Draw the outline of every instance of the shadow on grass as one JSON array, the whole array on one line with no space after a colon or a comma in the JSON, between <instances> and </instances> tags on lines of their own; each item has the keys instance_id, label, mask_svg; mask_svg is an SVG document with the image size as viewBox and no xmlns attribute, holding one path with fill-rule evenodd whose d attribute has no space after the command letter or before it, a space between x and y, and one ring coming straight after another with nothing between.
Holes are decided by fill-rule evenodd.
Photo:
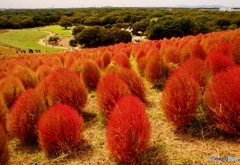
<instances>
[{"instance_id":1,"label":"shadow on grass","mask_svg":"<svg viewBox=\"0 0 240 165\"><path fill-rule=\"evenodd\" d=\"M165 146L161 145L156 145L154 146L153 146L146 150L143 156L141 164L144 165L167 165L171 164L165 148Z\"/></svg>"},{"instance_id":2,"label":"shadow on grass","mask_svg":"<svg viewBox=\"0 0 240 165\"><path fill-rule=\"evenodd\" d=\"M169 165L171 164L164 148L165 147L159 146L152 146L144 152L144 153L140 159L137 163L135 162L130 165ZM123 165L125 164L118 159L113 157L112 157L109 158L118 165Z\"/></svg>"},{"instance_id":3,"label":"shadow on grass","mask_svg":"<svg viewBox=\"0 0 240 165\"><path fill-rule=\"evenodd\" d=\"M218 139L226 141L230 141L234 140L239 139L240 135L234 134L230 134L222 131L218 129L216 125L213 123L211 118L206 117L206 116L204 112L204 108L202 107L201 107L197 110L198 112L196 117L187 128L186 130L182 131L175 131L175 133L181 136L190 136L201 140L212 139Z\"/></svg>"},{"instance_id":4,"label":"shadow on grass","mask_svg":"<svg viewBox=\"0 0 240 165\"><path fill-rule=\"evenodd\" d=\"M85 123L88 123L97 122L97 114L93 112L83 112L82 115Z\"/></svg>"}]
</instances>

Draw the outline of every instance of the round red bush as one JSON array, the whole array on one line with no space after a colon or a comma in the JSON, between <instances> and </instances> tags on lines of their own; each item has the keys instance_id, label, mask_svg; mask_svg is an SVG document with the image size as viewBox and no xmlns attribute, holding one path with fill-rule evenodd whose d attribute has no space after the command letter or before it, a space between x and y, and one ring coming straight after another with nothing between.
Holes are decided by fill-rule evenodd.
<instances>
[{"instance_id":1,"label":"round red bush","mask_svg":"<svg viewBox=\"0 0 240 165\"><path fill-rule=\"evenodd\" d=\"M109 117L106 136L107 136L107 146L112 156L116 157L126 164L131 164L136 163L140 161L140 157L149 145L150 137L150 125L148 117L145 108L144 104L137 97L130 95L121 98L117 103L115 107Z\"/></svg>"},{"instance_id":2,"label":"round red bush","mask_svg":"<svg viewBox=\"0 0 240 165\"><path fill-rule=\"evenodd\" d=\"M146 80L153 84L155 86L161 86L165 83L168 71L167 68L163 62L162 56L160 55L151 55L149 58L148 62L147 62L145 70L145 74Z\"/></svg>"},{"instance_id":3,"label":"round red bush","mask_svg":"<svg viewBox=\"0 0 240 165\"><path fill-rule=\"evenodd\" d=\"M0 164L3 165L7 165L9 160L9 156L8 145L7 146L8 141L8 137L3 126L0 123Z\"/></svg>"},{"instance_id":4,"label":"round red bush","mask_svg":"<svg viewBox=\"0 0 240 165\"><path fill-rule=\"evenodd\" d=\"M138 76L138 75L134 70L125 68L120 68L114 67L112 68L108 68L105 72L105 74L115 74L119 76L128 86L132 94L140 98L143 102L147 103L148 102L146 98L147 89L146 88L142 77Z\"/></svg>"},{"instance_id":5,"label":"round red bush","mask_svg":"<svg viewBox=\"0 0 240 165\"><path fill-rule=\"evenodd\" d=\"M113 108L118 100L119 99L123 96L129 94L131 94L131 92L127 85L119 76L111 74L110 74L103 76L100 80L98 84L96 93L97 97L97 101L98 105L99 106L103 116L104 117L108 118L108 116L110 112Z\"/></svg>"},{"instance_id":6,"label":"round red bush","mask_svg":"<svg viewBox=\"0 0 240 165\"><path fill-rule=\"evenodd\" d=\"M81 77L85 85L89 90L93 90L96 89L98 83L100 78L101 78L101 73L100 69L97 64L94 60L89 59L84 61L81 73Z\"/></svg>"},{"instance_id":7,"label":"round red bush","mask_svg":"<svg viewBox=\"0 0 240 165\"><path fill-rule=\"evenodd\" d=\"M60 102L63 103L70 105L76 109L80 113L85 104L87 100L87 90L80 78L77 74L76 72L72 72L66 69L58 69L58 70L51 74L48 81L47 90L47 97L48 103L51 107L55 104Z\"/></svg>"},{"instance_id":8,"label":"round red bush","mask_svg":"<svg viewBox=\"0 0 240 165\"><path fill-rule=\"evenodd\" d=\"M21 143L24 144L30 145L36 142L37 138L36 131L36 125L39 117L47 108L45 102L43 98L37 91L37 90L30 88L23 93L21 94L12 107L9 114L7 121L7 128L11 136L15 137L20 140Z\"/></svg>"},{"instance_id":9,"label":"round red bush","mask_svg":"<svg viewBox=\"0 0 240 165\"><path fill-rule=\"evenodd\" d=\"M235 66L235 63L229 58L231 57L229 57L217 52L211 52L207 57L205 61L206 63L206 65L208 69L212 76L213 76L222 71L224 71L231 67Z\"/></svg>"},{"instance_id":10,"label":"round red bush","mask_svg":"<svg viewBox=\"0 0 240 165\"><path fill-rule=\"evenodd\" d=\"M25 89L22 83L19 79L20 78L15 77L10 75L3 79L0 86L2 95L5 102L8 108L10 109L15 101L19 96L19 95L25 91Z\"/></svg>"},{"instance_id":11,"label":"round red bush","mask_svg":"<svg viewBox=\"0 0 240 165\"><path fill-rule=\"evenodd\" d=\"M196 82L198 82L201 87L205 87L208 82L208 70L206 65L203 60L195 56L190 56L189 58L182 63L178 69L188 73L188 74L194 78Z\"/></svg>"},{"instance_id":12,"label":"round red bush","mask_svg":"<svg viewBox=\"0 0 240 165\"><path fill-rule=\"evenodd\" d=\"M40 81L45 77L49 75L52 71L51 67L47 65L42 65L38 67L36 71L36 75L39 81Z\"/></svg>"},{"instance_id":13,"label":"round red bush","mask_svg":"<svg viewBox=\"0 0 240 165\"><path fill-rule=\"evenodd\" d=\"M205 60L206 56L207 58L207 53L206 53L201 45L197 42L195 43L194 43L190 49L191 49L190 52L190 56L198 57L199 58L203 60Z\"/></svg>"},{"instance_id":14,"label":"round red bush","mask_svg":"<svg viewBox=\"0 0 240 165\"><path fill-rule=\"evenodd\" d=\"M83 137L83 119L74 108L65 104L58 103L51 107L43 113L38 122L37 125L39 141L41 147L47 156L56 156L62 153L71 154L76 150L81 141Z\"/></svg>"},{"instance_id":15,"label":"round red bush","mask_svg":"<svg viewBox=\"0 0 240 165\"><path fill-rule=\"evenodd\" d=\"M207 109L207 113L206 111L210 124L211 124L224 131L228 133L235 134L240 134L240 119L239 121L240 115L240 80L240 68L232 68L227 71L221 72L214 76L211 83L207 86L205 93L205 102Z\"/></svg>"},{"instance_id":16,"label":"round red bush","mask_svg":"<svg viewBox=\"0 0 240 165\"><path fill-rule=\"evenodd\" d=\"M18 66L13 70L12 74L20 79L25 88L25 89L30 88L34 88L38 83L38 79L35 72L28 68L26 67Z\"/></svg>"},{"instance_id":17,"label":"round red bush","mask_svg":"<svg viewBox=\"0 0 240 165\"><path fill-rule=\"evenodd\" d=\"M176 71L170 76L166 82L161 98L160 102L160 106L164 112L165 115L167 119L171 122L172 122L176 129L180 129L180 130L184 129L189 125L196 114L196 111L200 103L201 97L201 90L199 85L191 76L186 73L182 71Z\"/></svg>"},{"instance_id":18,"label":"round red bush","mask_svg":"<svg viewBox=\"0 0 240 165\"><path fill-rule=\"evenodd\" d=\"M131 64L129 58L126 53L121 52L113 56L112 61L114 61L117 66L130 69L131 68Z\"/></svg>"},{"instance_id":19,"label":"round red bush","mask_svg":"<svg viewBox=\"0 0 240 165\"><path fill-rule=\"evenodd\" d=\"M104 69L110 64L112 56L112 53L110 51L106 50L107 51L104 51L101 57L103 65L103 69Z\"/></svg>"}]
</instances>

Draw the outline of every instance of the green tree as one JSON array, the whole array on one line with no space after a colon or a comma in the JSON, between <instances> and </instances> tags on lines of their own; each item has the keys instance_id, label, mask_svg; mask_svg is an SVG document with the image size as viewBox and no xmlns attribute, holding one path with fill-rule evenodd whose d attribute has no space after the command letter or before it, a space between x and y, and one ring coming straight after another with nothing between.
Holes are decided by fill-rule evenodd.
<instances>
[{"instance_id":1,"label":"green tree","mask_svg":"<svg viewBox=\"0 0 240 165\"><path fill-rule=\"evenodd\" d=\"M65 28L63 29L67 29L67 28L72 26L71 21L71 19L69 17L65 16L63 16L59 21L59 25L63 27Z\"/></svg>"},{"instance_id":2,"label":"green tree","mask_svg":"<svg viewBox=\"0 0 240 165\"><path fill-rule=\"evenodd\" d=\"M132 28L133 28L132 34L133 33L135 35L141 35L137 32L141 31L143 34L145 32L147 28L150 21L149 19L142 19L141 21L134 23Z\"/></svg>"},{"instance_id":3,"label":"green tree","mask_svg":"<svg viewBox=\"0 0 240 165\"><path fill-rule=\"evenodd\" d=\"M78 33L80 33L85 27L82 25L78 25L74 27L72 31L72 34L75 35Z\"/></svg>"},{"instance_id":4,"label":"green tree","mask_svg":"<svg viewBox=\"0 0 240 165\"><path fill-rule=\"evenodd\" d=\"M72 39L69 41L69 45L73 47L76 47L78 43L76 39Z\"/></svg>"},{"instance_id":5,"label":"green tree","mask_svg":"<svg viewBox=\"0 0 240 165\"><path fill-rule=\"evenodd\" d=\"M181 28L185 36L188 35L194 35L195 29L195 23L191 20L193 19L187 18L182 18L178 20L181 26Z\"/></svg>"},{"instance_id":6,"label":"green tree","mask_svg":"<svg viewBox=\"0 0 240 165\"><path fill-rule=\"evenodd\" d=\"M216 24L218 27L219 25L222 30L224 26L229 26L230 24L230 20L229 20L225 18L220 18L216 20Z\"/></svg>"},{"instance_id":7,"label":"green tree","mask_svg":"<svg viewBox=\"0 0 240 165\"><path fill-rule=\"evenodd\" d=\"M183 33L182 27L179 21L175 20L165 20L163 21L156 21L158 22L153 21L149 27L148 32L148 38L153 40L167 38L176 37L180 37L184 36L184 31Z\"/></svg>"},{"instance_id":8,"label":"green tree","mask_svg":"<svg viewBox=\"0 0 240 165\"><path fill-rule=\"evenodd\" d=\"M99 46L100 39L98 38L98 34L100 30L100 27L96 26L92 27L91 27L83 29L80 33L77 33L75 37L79 44L84 46L87 47L95 47Z\"/></svg>"},{"instance_id":9,"label":"green tree","mask_svg":"<svg viewBox=\"0 0 240 165\"><path fill-rule=\"evenodd\" d=\"M94 16L93 16L86 18L86 20L84 21L84 25L91 26L101 25L101 22L99 18Z\"/></svg>"}]
</instances>

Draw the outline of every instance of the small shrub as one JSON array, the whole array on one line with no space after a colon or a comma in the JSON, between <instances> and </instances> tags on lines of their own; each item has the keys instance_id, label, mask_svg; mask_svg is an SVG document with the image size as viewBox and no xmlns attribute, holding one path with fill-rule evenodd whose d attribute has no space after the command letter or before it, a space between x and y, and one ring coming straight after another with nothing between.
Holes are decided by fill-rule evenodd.
<instances>
[{"instance_id":1,"label":"small shrub","mask_svg":"<svg viewBox=\"0 0 240 165\"><path fill-rule=\"evenodd\" d=\"M230 57L230 56L232 53L233 49L233 45L231 43L227 42L221 42L217 47L212 50L213 51L215 51L224 55L228 57Z\"/></svg>"},{"instance_id":2,"label":"small shrub","mask_svg":"<svg viewBox=\"0 0 240 165\"><path fill-rule=\"evenodd\" d=\"M83 137L83 120L82 116L79 115L76 110L71 107L70 106L58 103L44 112L42 116L40 118L37 124L38 133L39 141L41 147L47 156L56 156L61 154L62 153L70 154L74 152L77 148L79 144Z\"/></svg>"},{"instance_id":3,"label":"small shrub","mask_svg":"<svg viewBox=\"0 0 240 165\"><path fill-rule=\"evenodd\" d=\"M132 94L136 96L141 99L144 103L146 103L148 102L146 98L146 96L147 90L143 81L143 78L139 76L138 75L136 72L131 69L124 68L120 68L114 67L116 68L108 68L105 72L105 74L109 74L109 73L118 75L128 86Z\"/></svg>"},{"instance_id":4,"label":"small shrub","mask_svg":"<svg viewBox=\"0 0 240 165\"><path fill-rule=\"evenodd\" d=\"M9 154L7 142L8 142L8 137L3 126L0 123L0 164L3 165L7 165L9 161Z\"/></svg>"},{"instance_id":5,"label":"small shrub","mask_svg":"<svg viewBox=\"0 0 240 165\"><path fill-rule=\"evenodd\" d=\"M239 47L240 43L240 37L238 37L234 40L233 44L233 48L231 56L230 56L233 61L237 64L240 64L240 45Z\"/></svg>"},{"instance_id":6,"label":"small shrub","mask_svg":"<svg viewBox=\"0 0 240 165\"><path fill-rule=\"evenodd\" d=\"M192 45L190 52L190 56L194 56L199 58L203 60L206 60L204 59L208 56L207 55L202 46L197 42L196 43Z\"/></svg>"},{"instance_id":7,"label":"small shrub","mask_svg":"<svg viewBox=\"0 0 240 165\"><path fill-rule=\"evenodd\" d=\"M230 58L220 53L216 52L211 52L213 53L210 53L207 57L205 61L208 69L212 76L216 75L219 72L227 70L229 68L234 66L235 64Z\"/></svg>"},{"instance_id":8,"label":"small shrub","mask_svg":"<svg viewBox=\"0 0 240 165\"><path fill-rule=\"evenodd\" d=\"M47 94L47 90L50 78L50 76L47 76L43 78L38 84L35 88L35 89L39 95L41 95L45 101L45 102L48 107Z\"/></svg>"},{"instance_id":9,"label":"small shrub","mask_svg":"<svg viewBox=\"0 0 240 165\"><path fill-rule=\"evenodd\" d=\"M167 73L168 71L166 67L163 62L162 56L158 55L153 55L151 56L150 56L148 61L146 65L145 72L145 74L146 80L153 84L155 86L159 87L163 85L164 84L167 77Z\"/></svg>"},{"instance_id":10,"label":"small shrub","mask_svg":"<svg viewBox=\"0 0 240 165\"><path fill-rule=\"evenodd\" d=\"M110 51L106 50L105 53L104 51L101 57L103 65L103 69L105 69L108 65L109 64L110 64L112 56L112 53Z\"/></svg>"},{"instance_id":11,"label":"small shrub","mask_svg":"<svg viewBox=\"0 0 240 165\"><path fill-rule=\"evenodd\" d=\"M137 66L138 72L142 75L146 74L145 73L144 70L145 72L146 65L148 61L148 60L147 56L144 56L140 58L135 62L137 62Z\"/></svg>"},{"instance_id":12,"label":"small shrub","mask_svg":"<svg viewBox=\"0 0 240 165\"><path fill-rule=\"evenodd\" d=\"M120 53L113 56L112 61L114 61L117 66L130 69L131 68L131 64L129 60L129 58L126 53L121 53L123 52Z\"/></svg>"},{"instance_id":13,"label":"small shrub","mask_svg":"<svg viewBox=\"0 0 240 165\"><path fill-rule=\"evenodd\" d=\"M50 61L48 61L49 63L50 68L51 66L52 71L56 71L56 70L64 68L64 64L61 60L57 55L56 55L51 56L53 57L46 59Z\"/></svg>"},{"instance_id":14,"label":"small shrub","mask_svg":"<svg viewBox=\"0 0 240 165\"><path fill-rule=\"evenodd\" d=\"M160 107L162 108L167 119L172 122L176 129L180 129L180 131L184 129L189 125L196 114L196 111L200 103L201 97L200 87L198 83L189 75L188 74L183 72L184 71L177 71L171 75L166 82L162 95L160 102Z\"/></svg>"},{"instance_id":15,"label":"small shrub","mask_svg":"<svg viewBox=\"0 0 240 165\"><path fill-rule=\"evenodd\" d=\"M50 75L49 80L49 82L47 86L47 98L49 106L53 106L55 104L60 102L63 103L70 105L76 109L77 109L80 114L82 112L81 111L85 104L87 100L87 90L80 78L77 74L76 72L72 72L66 69L59 69Z\"/></svg>"},{"instance_id":16,"label":"small shrub","mask_svg":"<svg viewBox=\"0 0 240 165\"><path fill-rule=\"evenodd\" d=\"M51 67L46 65L42 65L39 67L38 68L36 71L36 75L39 81L40 81L45 77L49 75L52 71Z\"/></svg>"},{"instance_id":17,"label":"small shrub","mask_svg":"<svg viewBox=\"0 0 240 165\"><path fill-rule=\"evenodd\" d=\"M24 67L19 67L19 66L14 69L12 74L17 77L21 80L23 85L24 85L25 89L29 88L33 88L37 85L38 81L38 79L35 72L28 68Z\"/></svg>"},{"instance_id":18,"label":"small shrub","mask_svg":"<svg viewBox=\"0 0 240 165\"><path fill-rule=\"evenodd\" d=\"M191 56L186 60L184 61L178 69L179 70L184 70L184 72L186 72L195 79L195 80L201 87L205 87L208 81L208 71L206 65L203 60L195 56Z\"/></svg>"},{"instance_id":19,"label":"small shrub","mask_svg":"<svg viewBox=\"0 0 240 165\"><path fill-rule=\"evenodd\" d=\"M98 83L100 78L101 78L101 73L100 69L97 64L94 60L88 59L89 60L85 60L82 67L81 73L81 77L85 85L89 90L93 90L96 89Z\"/></svg>"},{"instance_id":20,"label":"small shrub","mask_svg":"<svg viewBox=\"0 0 240 165\"><path fill-rule=\"evenodd\" d=\"M15 137L20 140L22 144L30 145L35 143L37 139L36 131L36 127L39 116L43 113L46 108L47 108L43 98L39 95L35 89L28 89L23 93L21 94L14 104L10 111L7 121L7 128L11 136Z\"/></svg>"},{"instance_id":21,"label":"small shrub","mask_svg":"<svg viewBox=\"0 0 240 165\"><path fill-rule=\"evenodd\" d=\"M0 96L0 123L2 123L2 125L5 129L6 125L6 118L8 111L7 105L6 104L1 94Z\"/></svg>"},{"instance_id":22,"label":"small shrub","mask_svg":"<svg viewBox=\"0 0 240 165\"><path fill-rule=\"evenodd\" d=\"M127 85L120 77L116 75L108 74L109 75L102 76L98 84L96 93L97 97L97 101L98 105L100 108L103 117L108 118L108 116L118 100L119 99L123 96L129 94L131 94L131 92Z\"/></svg>"},{"instance_id":23,"label":"small shrub","mask_svg":"<svg viewBox=\"0 0 240 165\"><path fill-rule=\"evenodd\" d=\"M175 46L167 46L165 49L165 51L163 55L164 61L167 65L173 64L175 65L179 65L182 61L184 59L181 59L181 53L179 49Z\"/></svg>"},{"instance_id":24,"label":"small shrub","mask_svg":"<svg viewBox=\"0 0 240 165\"><path fill-rule=\"evenodd\" d=\"M8 108L9 109L10 109L15 101L19 96L19 95L25 91L25 89L22 83L19 79L19 78L10 75L8 76L2 80L0 87L1 87L1 92L4 100Z\"/></svg>"},{"instance_id":25,"label":"small shrub","mask_svg":"<svg viewBox=\"0 0 240 165\"><path fill-rule=\"evenodd\" d=\"M137 97L129 95L130 96L123 96L117 103L115 107L109 117L106 136L107 140L107 147L110 151L111 155L119 159L126 164L140 163L140 157L149 145L150 137L150 125L146 111L143 103Z\"/></svg>"},{"instance_id":26,"label":"small shrub","mask_svg":"<svg viewBox=\"0 0 240 165\"><path fill-rule=\"evenodd\" d=\"M239 87L240 79L240 69L238 68L233 68L226 71L224 71L219 73L213 77L212 81L207 87L205 93L205 103L207 108L206 112L209 120L209 123L214 126L225 132L232 134L240 134L240 120L239 122L240 114L240 85Z\"/></svg>"},{"instance_id":27,"label":"small shrub","mask_svg":"<svg viewBox=\"0 0 240 165\"><path fill-rule=\"evenodd\" d=\"M99 57L98 56L95 60L95 61L100 69L102 70L104 66L103 67L103 62L101 58Z\"/></svg>"}]
</instances>

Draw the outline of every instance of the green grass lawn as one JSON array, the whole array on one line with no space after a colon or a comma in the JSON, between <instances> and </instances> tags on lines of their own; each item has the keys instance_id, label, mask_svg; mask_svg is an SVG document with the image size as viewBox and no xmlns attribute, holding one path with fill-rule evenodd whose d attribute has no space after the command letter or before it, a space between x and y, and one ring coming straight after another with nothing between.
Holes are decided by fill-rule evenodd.
<instances>
[{"instance_id":1,"label":"green grass lawn","mask_svg":"<svg viewBox=\"0 0 240 165\"><path fill-rule=\"evenodd\" d=\"M22 49L26 49L27 50L31 48L32 49L38 49L42 51L40 52L51 52L62 51L62 49L59 49L50 47L46 47L39 44L38 45L38 40L43 37L45 36L49 36L47 32L40 31L36 31L31 29L26 30L26 29L22 30L10 30L10 31L6 33L0 34L0 42L10 46Z\"/></svg>"},{"instance_id":2,"label":"green grass lawn","mask_svg":"<svg viewBox=\"0 0 240 165\"><path fill-rule=\"evenodd\" d=\"M65 29L59 25L53 25L51 26L47 26L39 29L39 31L47 31L52 32L59 35L66 36L70 36L72 35L70 31L71 29L71 27L69 27L66 29Z\"/></svg>"}]
</instances>

